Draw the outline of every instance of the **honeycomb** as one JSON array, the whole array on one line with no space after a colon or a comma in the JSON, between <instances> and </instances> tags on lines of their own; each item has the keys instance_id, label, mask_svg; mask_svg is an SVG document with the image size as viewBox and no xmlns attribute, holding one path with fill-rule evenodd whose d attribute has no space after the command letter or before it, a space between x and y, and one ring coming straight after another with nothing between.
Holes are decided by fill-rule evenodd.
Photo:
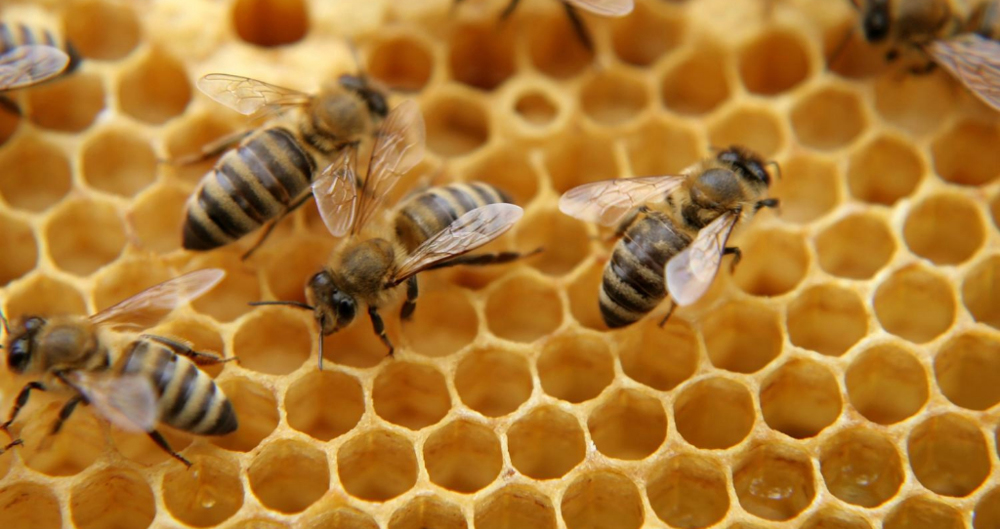
<instances>
[{"instance_id":1,"label":"honeycomb","mask_svg":"<svg viewBox=\"0 0 1000 529\"><path fill-rule=\"evenodd\" d=\"M241 360L207 368L236 406L241 428L224 438L203 438L165 430L168 441L195 465L188 471L140 434L120 431L82 407L57 437L46 436L62 399L37 393L13 430L26 444L0 456L0 526L6 529L192 527L255 528L727 528L800 527L812 529L1000 527L998 458L1000 367L1000 119L941 72L914 78L856 38L830 71L823 60L857 19L848 2L829 0L638 0L634 14L614 21L584 14L596 49L580 46L556 1L529 0L505 24L495 23L504 0L468 0L452 12L450 0L338 2L295 0L5 0L0 18L60 28L87 59L74 75L13 94L23 116L0 112L0 297L5 315L91 313L175 274L211 266L227 270L225 282L153 329ZM326 369L318 372L314 322L299 310L246 305L260 299L303 300L303 283L321 265L333 244L312 204L296 212L248 262L238 258L252 240L204 254L179 249L184 200L213 161L176 168L158 161L195 152L214 138L253 124L196 92L194 78L218 70L305 90L355 67L344 37L357 43L365 70L394 89L394 101L414 97L426 115L429 153L401 187L451 179L488 181L508 191L527 209L521 224L489 248L546 251L513 265L423 273L416 319L402 326L391 307L384 314L398 351L392 359L364 321L325 339ZM603 326L596 303L601 269L611 250L594 227L560 215L556 198L574 185L608 178L673 173L731 143L744 144L781 163L771 194L783 201L779 212L763 211L735 236L745 258L733 275L722 273L703 300L676 313L664 330L655 325L666 306L639 324L612 333ZM1 414L23 383L0 369Z\"/></svg>"}]
</instances>

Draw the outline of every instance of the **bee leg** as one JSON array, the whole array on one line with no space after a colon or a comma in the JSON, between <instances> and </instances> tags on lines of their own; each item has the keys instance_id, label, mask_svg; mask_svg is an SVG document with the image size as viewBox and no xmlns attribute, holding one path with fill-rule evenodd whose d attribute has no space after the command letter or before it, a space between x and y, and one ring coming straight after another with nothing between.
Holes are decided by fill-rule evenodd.
<instances>
[{"instance_id":1,"label":"bee leg","mask_svg":"<svg viewBox=\"0 0 1000 529\"><path fill-rule=\"evenodd\" d=\"M400 316L401 320L407 321L411 318L416 306L416 300L419 295L417 277L414 275L407 279L407 286L406 299L401 309Z\"/></svg>"},{"instance_id":2,"label":"bee leg","mask_svg":"<svg viewBox=\"0 0 1000 529\"><path fill-rule=\"evenodd\" d=\"M763 208L777 208L780 204L780 200L776 198L769 198L758 201L755 205L754 212L758 211Z\"/></svg>"},{"instance_id":3,"label":"bee leg","mask_svg":"<svg viewBox=\"0 0 1000 529\"><path fill-rule=\"evenodd\" d=\"M661 328L663 328L676 309L677 305L671 298L670 300L671 305L666 315L662 318L658 325Z\"/></svg>"},{"instance_id":4,"label":"bee leg","mask_svg":"<svg viewBox=\"0 0 1000 529\"><path fill-rule=\"evenodd\" d=\"M81 402L86 402L84 397L80 395L75 395L66 402L60 411L57 419L50 431L48 435L55 435L60 432L66 420L70 417Z\"/></svg>"},{"instance_id":5,"label":"bee leg","mask_svg":"<svg viewBox=\"0 0 1000 529\"><path fill-rule=\"evenodd\" d=\"M197 365L212 365L237 360L236 357L225 358L214 355L193 350L188 344L162 336L147 334L142 334L141 338L147 339L161 344L169 348L177 354L184 356L190 359Z\"/></svg>"},{"instance_id":6,"label":"bee leg","mask_svg":"<svg viewBox=\"0 0 1000 529\"><path fill-rule=\"evenodd\" d=\"M247 260L265 241L276 227L284 218L307 202L313 197L312 192L306 194L290 205L274 220L270 221L256 242L241 256L241 260Z\"/></svg>"},{"instance_id":7,"label":"bee leg","mask_svg":"<svg viewBox=\"0 0 1000 529\"><path fill-rule=\"evenodd\" d=\"M163 162L176 166L182 166L189 165L200 162L219 155L228 150L241 141L253 131L245 130L223 136L203 146L199 152L192 154L165 160Z\"/></svg>"},{"instance_id":8,"label":"bee leg","mask_svg":"<svg viewBox=\"0 0 1000 529\"><path fill-rule=\"evenodd\" d=\"M735 272L735 268L742 258L742 254L741 250L737 247L725 247L722 253L724 255L722 256L732 254L734 257L730 265L730 271L731 273Z\"/></svg>"},{"instance_id":9,"label":"bee leg","mask_svg":"<svg viewBox=\"0 0 1000 529\"><path fill-rule=\"evenodd\" d=\"M147 432L147 435L162 449L176 459L183 463L187 468L191 468L191 462L172 449L164 437L156 429Z\"/></svg>"},{"instance_id":10,"label":"bee leg","mask_svg":"<svg viewBox=\"0 0 1000 529\"><path fill-rule=\"evenodd\" d=\"M9 428L16 418L22 408L28 401L32 390L46 391L47 389L41 382L33 381L25 385L18 394L15 399L15 402L11 410L7 421L0 425L0 429L1 429L9 433Z\"/></svg>"},{"instance_id":11,"label":"bee leg","mask_svg":"<svg viewBox=\"0 0 1000 529\"><path fill-rule=\"evenodd\" d=\"M501 252L489 254L466 255L457 257L452 259L429 266L426 270L430 270L462 265L469 266L481 266L507 263L522 258L526 258L538 254L544 250L541 248L537 248L529 253L511 252Z\"/></svg>"},{"instance_id":12,"label":"bee leg","mask_svg":"<svg viewBox=\"0 0 1000 529\"><path fill-rule=\"evenodd\" d=\"M375 332L386 346L387 346L389 350L388 355L391 356L394 354L394 348L387 335L386 335L384 323L377 311L374 307L368 307L368 313L370 318Z\"/></svg>"},{"instance_id":13,"label":"bee leg","mask_svg":"<svg viewBox=\"0 0 1000 529\"><path fill-rule=\"evenodd\" d=\"M589 51L593 51L593 45L589 33L586 28L575 7L564 1L562 3L571 24L577 36L585 48Z\"/></svg>"},{"instance_id":14,"label":"bee leg","mask_svg":"<svg viewBox=\"0 0 1000 529\"><path fill-rule=\"evenodd\" d=\"M17 439L12 441L0 449L0 455L8 451L14 447L17 446L23 445L23 439Z\"/></svg>"}]
</instances>

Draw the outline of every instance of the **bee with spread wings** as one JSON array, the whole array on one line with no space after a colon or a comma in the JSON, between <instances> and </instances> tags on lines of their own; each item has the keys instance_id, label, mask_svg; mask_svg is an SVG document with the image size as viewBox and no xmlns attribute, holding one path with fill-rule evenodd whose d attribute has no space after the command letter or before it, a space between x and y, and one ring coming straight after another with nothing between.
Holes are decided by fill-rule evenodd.
<instances>
[{"instance_id":1,"label":"bee with spread wings","mask_svg":"<svg viewBox=\"0 0 1000 529\"><path fill-rule=\"evenodd\" d=\"M778 199L764 197L771 181L762 158L747 149L733 146L718 153L715 158L703 161L682 175L618 179L582 185L568 191L560 198L559 207L562 212L576 218L606 226L617 227L616 235L620 237L604 270L599 296L600 311L605 322L611 328L623 327L638 321L660 304L668 294L674 302L660 325L665 323L677 305L687 306L701 298L710 286L725 254L734 254L733 267L741 256L738 248L726 246L728 239L739 222L763 207L777 207Z\"/></svg>"},{"instance_id":2,"label":"bee with spread wings","mask_svg":"<svg viewBox=\"0 0 1000 529\"><path fill-rule=\"evenodd\" d=\"M592 40L577 9L581 9L601 16L620 17L627 15L634 9L634 0L560 0L576 34L583 45L589 50L593 49ZM510 17L521 0L511 0L501 14L500 20L503 21ZM453 0L453 7L457 7L463 0Z\"/></svg>"},{"instance_id":3,"label":"bee with spread wings","mask_svg":"<svg viewBox=\"0 0 1000 529\"><path fill-rule=\"evenodd\" d=\"M195 366L231 360L195 351L187 344L169 338L146 334L136 339L117 332L124 328L145 328L153 325L180 304L195 299L213 288L226 275L221 269L205 269L186 274L156 285L91 316L25 316L9 323L0 315L6 335L3 347L7 356L7 365L13 374L30 376L36 379L26 384L16 397L8 418L0 428L8 432L33 390L68 390L72 395L64 405L50 433L57 434L79 404L90 404L104 417L122 429L145 432L161 448L189 467L189 462L173 450L155 427L158 422L198 435L224 435L237 429L237 419L232 405L211 378Z\"/></svg>"}]
</instances>

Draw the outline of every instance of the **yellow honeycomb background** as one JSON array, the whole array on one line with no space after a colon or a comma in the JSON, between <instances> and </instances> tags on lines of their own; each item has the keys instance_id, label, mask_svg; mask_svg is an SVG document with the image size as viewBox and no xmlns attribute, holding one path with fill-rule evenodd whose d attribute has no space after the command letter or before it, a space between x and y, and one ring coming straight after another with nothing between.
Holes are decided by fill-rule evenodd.
<instances>
[{"instance_id":1,"label":"yellow honeycomb background","mask_svg":"<svg viewBox=\"0 0 1000 529\"><path fill-rule=\"evenodd\" d=\"M997 428L1000 374L1000 120L944 74L910 77L856 41L830 72L823 59L856 18L846 0L639 0L633 15L615 21L584 15L597 47L591 55L575 41L557 1L526 0L507 25L496 26L502 0L468 0L453 13L449 1L159 0L41 0L3 3L0 18L62 29L87 59L73 76L14 94L25 117L0 112L0 295L6 315L90 313L177 273L214 265L229 272L223 284L155 329L242 361L208 369L237 407L241 429L216 440L167 431L167 437L195 466L187 471L141 435L118 431L84 408L55 439L44 436L62 401L38 393L14 429L26 444L0 457L0 526L6 529L190 527L262 528L476 528L797 527L816 529L1000 527ZM420 103L427 120L429 154L408 182L480 179L509 190L526 209L525 219L494 248L547 249L543 254L509 266L424 273L416 320L401 327L393 307L384 311L398 354L389 359L365 320L326 340L326 370L318 372L310 315L281 307L250 308L246 301L302 298L303 281L321 265L332 244L312 205L295 214L249 262L238 260L247 243L202 255L179 250L182 204L212 161L181 169L158 163L250 124L196 92L194 78L218 70L306 90L354 67L343 37L355 39L368 72ZM607 332L596 309L597 286L609 249L595 228L560 215L555 204L560 193L578 184L619 176L674 173L730 142L745 144L780 162L783 175L772 187L781 211L764 211L736 237L746 257L734 275L722 273L706 298L657 329L658 315L622 331ZM23 382L0 369L2 414Z\"/></svg>"}]
</instances>

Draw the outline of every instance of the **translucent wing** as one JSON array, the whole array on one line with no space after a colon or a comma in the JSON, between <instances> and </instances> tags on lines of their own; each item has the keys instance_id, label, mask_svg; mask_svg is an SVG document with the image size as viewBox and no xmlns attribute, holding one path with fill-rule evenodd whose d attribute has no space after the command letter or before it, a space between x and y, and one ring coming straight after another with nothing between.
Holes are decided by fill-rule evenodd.
<instances>
[{"instance_id":1,"label":"translucent wing","mask_svg":"<svg viewBox=\"0 0 1000 529\"><path fill-rule=\"evenodd\" d=\"M1000 42L987 39L976 34L966 34L950 39L937 41L928 46L928 51L937 63L946 69L981 100L996 110L1000 110Z\"/></svg>"},{"instance_id":2,"label":"translucent wing","mask_svg":"<svg viewBox=\"0 0 1000 529\"><path fill-rule=\"evenodd\" d=\"M63 72L69 63L70 58L65 52L55 47L43 45L26 45L17 47L0 56L0 91L11 90L29 86L49 79Z\"/></svg>"},{"instance_id":3,"label":"translucent wing","mask_svg":"<svg viewBox=\"0 0 1000 529\"><path fill-rule=\"evenodd\" d=\"M305 105L311 100L312 96L298 91L273 85L246 77L217 73L212 73L204 76L197 81L197 85L200 90L214 100L244 115L252 115L262 112L276 111L284 107Z\"/></svg>"},{"instance_id":4,"label":"translucent wing","mask_svg":"<svg viewBox=\"0 0 1000 529\"><path fill-rule=\"evenodd\" d=\"M97 373L82 371L73 371L66 375L73 385L100 414L117 426L126 430L148 432L154 428L158 415L157 400L152 383L147 377L138 374L116 375L106 372Z\"/></svg>"},{"instance_id":5,"label":"translucent wing","mask_svg":"<svg viewBox=\"0 0 1000 529\"><path fill-rule=\"evenodd\" d=\"M151 287L91 316L90 321L96 325L126 325L138 327L147 327L154 324L181 303L195 299L210 290L224 278L226 272L220 269L204 269L185 274Z\"/></svg>"},{"instance_id":6,"label":"translucent wing","mask_svg":"<svg viewBox=\"0 0 1000 529\"><path fill-rule=\"evenodd\" d=\"M617 226L632 209L642 204L666 201L668 193L680 186L685 176L653 176L610 180L586 184L571 189L562 195L559 202L560 211L578 219L607 226Z\"/></svg>"},{"instance_id":7,"label":"translucent wing","mask_svg":"<svg viewBox=\"0 0 1000 529\"><path fill-rule=\"evenodd\" d=\"M342 237L350 231L354 223L358 198L358 190L356 170L357 149L355 145L350 145L343 150L337 160L325 169L312 185L312 191L318 206L318 210L326 226L332 235L336 237Z\"/></svg>"},{"instance_id":8,"label":"translucent wing","mask_svg":"<svg viewBox=\"0 0 1000 529\"><path fill-rule=\"evenodd\" d=\"M446 228L429 239L415 249L401 265L394 276L394 281L398 283L434 264L441 262L465 253L486 244L501 235L514 225L523 216L523 210L518 206L506 203L496 203L477 208L459 217Z\"/></svg>"},{"instance_id":9,"label":"translucent wing","mask_svg":"<svg viewBox=\"0 0 1000 529\"><path fill-rule=\"evenodd\" d=\"M672 299L680 306L690 305L702 297L710 286L719 269L726 243L738 219L738 214L728 213L721 216L702 229L689 246L668 261L665 270L668 291Z\"/></svg>"},{"instance_id":10,"label":"translucent wing","mask_svg":"<svg viewBox=\"0 0 1000 529\"><path fill-rule=\"evenodd\" d=\"M358 208L357 219L352 233L358 233L370 219L384 201L389 192L404 174L417 164L423 157L425 138L425 128L423 118L416 103L408 100L394 108L380 127L373 148L367 176L364 183Z\"/></svg>"},{"instance_id":11,"label":"translucent wing","mask_svg":"<svg viewBox=\"0 0 1000 529\"><path fill-rule=\"evenodd\" d=\"M565 0L567 3L596 14L615 17L627 15L634 9L634 0Z\"/></svg>"}]
</instances>

